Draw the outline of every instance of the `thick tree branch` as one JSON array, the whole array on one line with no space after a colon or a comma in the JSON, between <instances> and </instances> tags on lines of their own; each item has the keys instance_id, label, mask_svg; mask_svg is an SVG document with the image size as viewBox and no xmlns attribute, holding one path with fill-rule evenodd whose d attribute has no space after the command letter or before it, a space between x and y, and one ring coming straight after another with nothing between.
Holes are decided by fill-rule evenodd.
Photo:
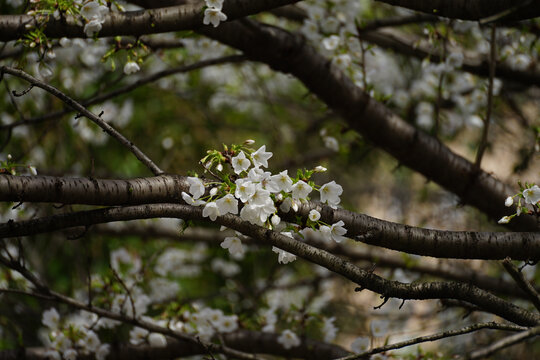
<instances>
[{"instance_id":1,"label":"thick tree branch","mask_svg":"<svg viewBox=\"0 0 540 360\"><path fill-rule=\"evenodd\" d=\"M529 296L514 282L505 279L499 276L495 277L487 275L481 271L472 268L469 263L461 260L439 260L435 262L430 259L420 259L413 261L405 259L401 254L393 253L374 247L360 247L336 243L328 244L305 236L304 241L308 244L337 255L341 255L354 262L365 261L375 264L378 268L402 269L420 275L428 275L444 279L470 283L482 289L503 295L530 300ZM117 237L130 236L137 236L143 238L161 238L175 241L196 243L203 242L212 246L218 246L227 235L217 231L200 228L189 228L180 235L177 228L165 228L161 226L143 225L138 223L121 226L98 225L92 227L92 234L108 235ZM244 243L248 244L251 239L247 239Z\"/></svg>"},{"instance_id":2,"label":"thick tree branch","mask_svg":"<svg viewBox=\"0 0 540 360\"><path fill-rule=\"evenodd\" d=\"M529 19L540 16L540 5L537 1L525 0L521 0L517 1L513 0L432 0L428 1L422 0L377 0L394 6L398 6L426 13L449 18L468 20L479 20L494 17L494 20L502 20L513 21Z\"/></svg>"},{"instance_id":3,"label":"thick tree branch","mask_svg":"<svg viewBox=\"0 0 540 360\"><path fill-rule=\"evenodd\" d=\"M449 298L469 302L519 325L532 326L540 324L540 315L529 312L472 285L452 282L433 282L417 284L406 284L384 279L370 272L362 270L353 264L327 252L267 229L246 222L237 216L229 215L217 217L216 223L241 232L258 240L280 248L326 268L356 283L363 289L368 289L382 295L387 298L414 299L440 299ZM63 221L78 226L110 222L161 217L178 218L186 220L207 220L202 215L202 208L176 204L153 204L151 205L132 206L117 208L109 208L82 212L69 215L58 215L59 225L67 225ZM40 228L39 223L31 225ZM77 221L73 221L74 216Z\"/></svg>"},{"instance_id":4,"label":"thick tree branch","mask_svg":"<svg viewBox=\"0 0 540 360\"><path fill-rule=\"evenodd\" d=\"M340 220L344 221L348 236L369 244L420 255L448 258L479 259L503 259L507 257L517 260L535 260L540 258L540 233L534 233L443 231L418 228L386 221L341 209L335 209L316 203L305 203L300 205L297 213L281 214L285 219L299 215L307 219L310 210L317 208L321 214L321 220L332 224ZM22 176L0 175L0 201L27 202L47 202L69 204L102 205L128 205L177 202L182 204L181 195L182 191L188 192L189 188L185 177L169 175L128 180L102 180L82 178L60 178L44 176ZM10 222L0 225L0 238L5 237L24 236L59 230L75 226L97 224L99 220L86 219L87 223L79 224L79 217L68 214L20 222Z\"/></svg>"},{"instance_id":5,"label":"thick tree branch","mask_svg":"<svg viewBox=\"0 0 540 360\"><path fill-rule=\"evenodd\" d=\"M259 24L246 19L252 24L248 27L238 23L227 23L217 29L199 29L201 33L241 50L251 59L270 65L273 69L294 75L333 110L344 118L352 129L357 131L370 141L392 155L401 163L422 174L460 197L464 203L473 205L496 220L509 213L509 209L504 206L504 199L514 191L487 173L476 168L472 163L453 152L441 142L410 125L382 104L372 99L359 88L341 71L328 60L316 52L314 48L306 44L305 39L281 29ZM536 221L530 217L520 217L508 225L523 231L539 229Z\"/></svg>"},{"instance_id":6,"label":"thick tree branch","mask_svg":"<svg viewBox=\"0 0 540 360\"><path fill-rule=\"evenodd\" d=\"M149 34L195 29L203 27L203 0L195 3L141 11L132 11L120 13L109 13L106 18L97 36L104 37L123 35L139 36ZM82 26L77 25L75 19L71 20L62 19L56 20L50 16L44 23L38 22L34 17L26 15L0 15L0 41L19 40L29 31L26 27L27 24L43 28L46 35L52 38L66 37L71 38L86 38ZM297 2L299 0L227 0L223 6L223 11L227 16L229 21Z\"/></svg>"}]
</instances>

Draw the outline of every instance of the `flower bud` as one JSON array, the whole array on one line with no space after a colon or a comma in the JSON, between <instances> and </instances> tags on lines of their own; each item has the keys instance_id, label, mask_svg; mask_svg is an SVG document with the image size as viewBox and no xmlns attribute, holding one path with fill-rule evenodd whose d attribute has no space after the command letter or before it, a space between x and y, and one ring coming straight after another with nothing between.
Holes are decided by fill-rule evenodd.
<instances>
[{"instance_id":1,"label":"flower bud","mask_svg":"<svg viewBox=\"0 0 540 360\"><path fill-rule=\"evenodd\" d=\"M250 146L248 145L252 145L256 142L255 141L251 139L246 139L248 140L245 140L244 144Z\"/></svg>"},{"instance_id":2,"label":"flower bud","mask_svg":"<svg viewBox=\"0 0 540 360\"><path fill-rule=\"evenodd\" d=\"M509 196L509 197L506 198L505 202L505 206L508 207L512 206L513 202L513 198Z\"/></svg>"}]
</instances>

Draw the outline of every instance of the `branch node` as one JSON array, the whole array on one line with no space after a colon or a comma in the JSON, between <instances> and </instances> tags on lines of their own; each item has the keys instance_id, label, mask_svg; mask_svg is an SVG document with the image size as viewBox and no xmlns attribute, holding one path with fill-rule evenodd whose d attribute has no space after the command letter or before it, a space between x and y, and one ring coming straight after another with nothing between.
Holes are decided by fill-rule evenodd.
<instances>
[{"instance_id":1,"label":"branch node","mask_svg":"<svg viewBox=\"0 0 540 360\"><path fill-rule=\"evenodd\" d=\"M380 305L376 306L373 308L374 310L381 309L383 305L384 306L387 303L390 297L382 295L380 295L382 296L380 297L384 299L382 303Z\"/></svg>"}]
</instances>

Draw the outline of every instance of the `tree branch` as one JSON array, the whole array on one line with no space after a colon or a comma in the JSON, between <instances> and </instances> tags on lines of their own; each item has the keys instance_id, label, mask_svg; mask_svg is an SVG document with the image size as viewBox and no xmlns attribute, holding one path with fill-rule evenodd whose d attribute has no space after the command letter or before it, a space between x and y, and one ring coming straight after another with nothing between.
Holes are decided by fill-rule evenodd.
<instances>
[{"instance_id":1,"label":"tree branch","mask_svg":"<svg viewBox=\"0 0 540 360\"><path fill-rule=\"evenodd\" d=\"M514 265L511 262L511 260L507 258L502 263L507 272L511 275L518 285L528 296L536 308L540 311L540 295L524 276L522 272Z\"/></svg>"},{"instance_id":2,"label":"tree branch","mask_svg":"<svg viewBox=\"0 0 540 360\"><path fill-rule=\"evenodd\" d=\"M194 3L155 9L117 13L112 12L107 15L101 29L97 34L98 37L105 37L123 35L142 36L140 35L195 29L203 27L203 1ZM46 35L51 38L67 37L72 38L86 38L83 27L76 24L76 19L68 20L64 19L56 20L51 16L43 24L37 21L34 17L26 15L0 15L0 41L8 41L21 39L28 31L26 24L43 28ZM223 11L227 16L229 21L276 8L281 6L295 3L300 0L227 0L223 6Z\"/></svg>"},{"instance_id":3,"label":"tree branch","mask_svg":"<svg viewBox=\"0 0 540 360\"><path fill-rule=\"evenodd\" d=\"M362 270L353 264L327 252L267 229L246 222L237 216L229 214L217 217L216 223L238 231L260 241L265 242L322 266L356 283L361 287L383 295L388 298L393 297L403 299L434 299L447 298L461 300L471 303L517 324L527 326L533 326L540 323L540 315L532 313L499 298L470 284L447 282L433 282L418 284L406 284L384 279L370 272ZM150 205L132 206L117 208L110 208L80 212L75 214L67 215L56 215L56 225L66 225L63 221L69 222L71 226L76 225L88 225L107 222L154 218L159 217L178 218L186 220L208 220L202 216L202 208L176 204L154 204ZM40 228L40 223L31 225Z\"/></svg>"},{"instance_id":4,"label":"tree branch","mask_svg":"<svg viewBox=\"0 0 540 360\"><path fill-rule=\"evenodd\" d=\"M472 353L465 358L470 360L483 358L488 356L506 347L508 347L523 341L529 338L534 337L540 335L540 326L537 326L526 331L521 332L517 334L509 336L498 341L483 349L476 351Z\"/></svg>"},{"instance_id":5,"label":"tree branch","mask_svg":"<svg viewBox=\"0 0 540 360\"><path fill-rule=\"evenodd\" d=\"M28 82L32 85L40 88L55 96L73 109L86 117L95 123L105 131L105 132L118 141L133 153L139 161L143 164L155 175L159 175L164 173L152 160L135 145L102 119L88 110L83 106L56 88L41 81L35 78L21 70L12 68L3 65L0 69L0 78L5 73L21 78Z\"/></svg>"},{"instance_id":6,"label":"tree branch","mask_svg":"<svg viewBox=\"0 0 540 360\"><path fill-rule=\"evenodd\" d=\"M431 230L403 225L340 209L335 210L319 203L302 203L296 213L281 214L284 219L293 218L299 215L306 218L312 209L317 209L321 214L321 220L331 224L340 221L344 221L348 236L369 244L420 255L448 258L479 259L503 259L507 257L517 260L535 260L540 258L540 233L480 232ZM182 191L188 192L189 188L185 177L170 175L162 175L157 177L126 180L104 180L81 178L62 178L43 176L22 176L0 175L0 201L27 202L47 202L69 204L102 205L128 205L177 202L183 203L181 196ZM77 215L64 214L33 220L0 224L0 238L5 237L24 236L53 231L75 226L98 224L100 219L92 220L87 218L85 223L78 223L79 219Z\"/></svg>"},{"instance_id":7,"label":"tree branch","mask_svg":"<svg viewBox=\"0 0 540 360\"><path fill-rule=\"evenodd\" d=\"M521 331L526 330L526 328L493 322L487 323L478 323L455 330L451 330L427 336L423 336L400 342L379 347L357 354L340 358L335 360L352 360L364 358L374 354L385 352L390 350L399 349L421 343L434 341L455 336L466 334L484 329L490 329L510 331Z\"/></svg>"},{"instance_id":8,"label":"tree branch","mask_svg":"<svg viewBox=\"0 0 540 360\"><path fill-rule=\"evenodd\" d=\"M540 16L540 5L537 1L523 0L518 1L512 0L432 0L428 1L420 0L377 0L394 6L398 6L426 13L444 17L466 20L479 20L494 17L498 20L511 21L515 21L529 19ZM500 20L498 15L501 16Z\"/></svg>"}]
</instances>

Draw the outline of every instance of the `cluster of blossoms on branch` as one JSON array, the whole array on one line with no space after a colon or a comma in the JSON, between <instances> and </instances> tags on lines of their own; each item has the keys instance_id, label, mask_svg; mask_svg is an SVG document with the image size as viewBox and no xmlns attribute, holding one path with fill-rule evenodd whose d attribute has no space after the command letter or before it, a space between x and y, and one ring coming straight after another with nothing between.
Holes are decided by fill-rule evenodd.
<instances>
[{"instance_id":1,"label":"cluster of blossoms on branch","mask_svg":"<svg viewBox=\"0 0 540 360\"><path fill-rule=\"evenodd\" d=\"M315 232L325 240L340 242L345 239L346 229L342 220L330 225L322 222L320 213L315 209L310 211L305 228L301 229L299 224L282 222L278 212L288 213L292 210L296 212L300 204L309 200L309 196L314 189L319 193L320 201L335 209L341 201L342 187L333 180L319 187L311 179L312 174L327 170L321 166L311 170L299 170L294 178L289 177L287 169L276 174L264 170L268 165L268 160L273 156L273 152L267 152L265 144L255 151L248 146L253 144L253 140L248 140L242 145L234 145L229 149L226 145L224 151L211 150L201 161L209 172L216 171L214 175L222 181L205 183L199 177L189 177L189 194L182 191L182 197L187 204L195 206L204 206L202 215L213 221L219 216L230 214L239 215L244 221L272 229L292 238L296 232L301 237ZM234 256L242 256L244 251L239 237L229 237L221 244ZM296 259L294 255L274 247L273 250L278 254L280 263L287 263ZM230 164L234 174L223 171L225 162ZM207 185L211 187L209 193L205 196Z\"/></svg>"},{"instance_id":2,"label":"cluster of blossoms on branch","mask_svg":"<svg viewBox=\"0 0 540 360\"><path fill-rule=\"evenodd\" d=\"M535 184L530 184L526 183L523 187L520 182L520 192L512 196L508 196L505 201L505 206L510 207L514 204L514 199L517 198L517 202L516 213L508 216L504 216L497 222L500 224L506 224L510 222L514 217L519 216L523 213L530 214L535 214L538 216L540 208L540 187ZM526 205L531 205L533 209L531 211ZM522 200L524 203L523 205Z\"/></svg>"}]
</instances>

